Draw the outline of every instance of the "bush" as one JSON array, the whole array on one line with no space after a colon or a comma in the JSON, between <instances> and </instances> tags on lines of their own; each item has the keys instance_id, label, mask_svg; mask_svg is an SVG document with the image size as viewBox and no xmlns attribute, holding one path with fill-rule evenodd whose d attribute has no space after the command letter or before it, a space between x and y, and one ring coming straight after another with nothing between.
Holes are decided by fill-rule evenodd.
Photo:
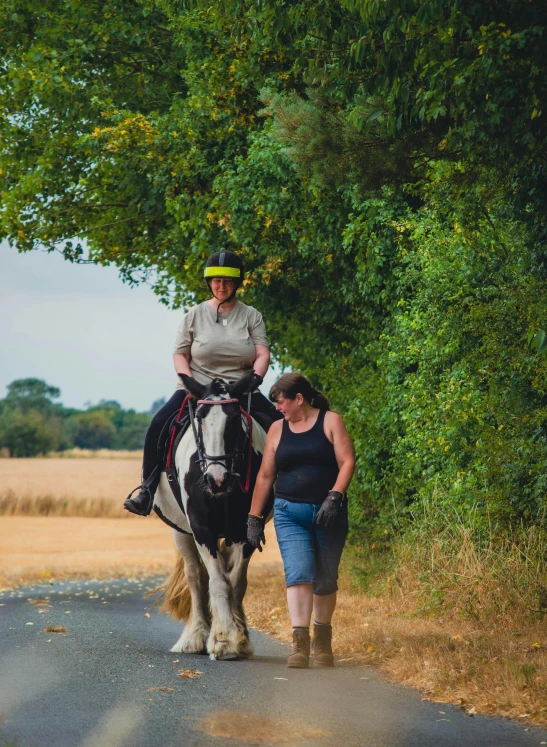
<instances>
[{"instance_id":1,"label":"bush","mask_svg":"<svg viewBox=\"0 0 547 747\"><path fill-rule=\"evenodd\" d=\"M49 420L41 413L35 410L30 410L24 413L17 410L5 410L0 417L0 443L9 450L11 457L34 457L57 449L60 442L60 431L58 421Z\"/></svg>"}]
</instances>

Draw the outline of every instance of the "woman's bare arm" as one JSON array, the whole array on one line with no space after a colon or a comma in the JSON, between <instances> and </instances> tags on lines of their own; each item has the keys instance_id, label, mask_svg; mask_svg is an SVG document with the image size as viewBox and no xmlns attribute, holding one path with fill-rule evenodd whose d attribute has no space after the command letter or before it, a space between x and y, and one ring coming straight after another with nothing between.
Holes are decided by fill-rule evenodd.
<instances>
[{"instance_id":1,"label":"woman's bare arm","mask_svg":"<svg viewBox=\"0 0 547 747\"><path fill-rule=\"evenodd\" d=\"M190 377L193 375L190 369L189 364L191 357L191 353L184 353L180 354L174 354L173 357L175 370L177 374L184 374Z\"/></svg>"},{"instance_id":2,"label":"woman's bare arm","mask_svg":"<svg viewBox=\"0 0 547 747\"><path fill-rule=\"evenodd\" d=\"M350 436L341 417L336 413L328 411L326 415L325 424L326 435L333 444L336 458L340 472L334 485L331 489L341 493L345 493L351 481L355 468L355 458L353 446Z\"/></svg>"},{"instance_id":3,"label":"woman's bare arm","mask_svg":"<svg viewBox=\"0 0 547 747\"><path fill-rule=\"evenodd\" d=\"M261 516L268 499L276 477L277 472L275 461L275 454L281 435L282 425L282 421L275 421L272 425L267 435L261 466L256 482L251 503L250 514L257 516Z\"/></svg>"},{"instance_id":4,"label":"woman's bare arm","mask_svg":"<svg viewBox=\"0 0 547 747\"><path fill-rule=\"evenodd\" d=\"M270 352L268 347L264 345L256 344L255 347L255 359L253 365L253 369L259 376L264 377L267 371L270 364Z\"/></svg>"}]
</instances>

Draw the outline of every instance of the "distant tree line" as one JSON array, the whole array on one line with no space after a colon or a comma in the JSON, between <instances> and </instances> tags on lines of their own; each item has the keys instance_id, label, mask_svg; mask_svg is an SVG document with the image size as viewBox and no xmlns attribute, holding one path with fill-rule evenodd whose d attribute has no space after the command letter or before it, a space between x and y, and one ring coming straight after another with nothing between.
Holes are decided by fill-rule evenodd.
<instances>
[{"instance_id":1,"label":"distant tree line","mask_svg":"<svg viewBox=\"0 0 547 747\"><path fill-rule=\"evenodd\" d=\"M84 410L64 407L59 401L60 390L40 379L28 378L13 381L7 388L8 394L0 403L0 448L7 449L11 457L31 457L54 451L60 451L73 448L135 450L142 448L146 431L152 414L164 403L160 400L155 402L149 413L139 413L132 409L125 409L115 400L101 400L98 404L89 406Z\"/></svg>"}]
</instances>

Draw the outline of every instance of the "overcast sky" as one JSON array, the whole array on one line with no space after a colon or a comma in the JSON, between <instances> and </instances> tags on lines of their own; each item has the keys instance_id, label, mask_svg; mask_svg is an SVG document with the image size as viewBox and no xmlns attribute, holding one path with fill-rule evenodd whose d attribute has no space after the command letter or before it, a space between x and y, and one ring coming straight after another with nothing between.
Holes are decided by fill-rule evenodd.
<instances>
[{"instance_id":1,"label":"overcast sky","mask_svg":"<svg viewBox=\"0 0 547 747\"><path fill-rule=\"evenodd\" d=\"M20 254L5 243L0 243L0 398L5 396L7 383L19 378L36 377L61 389L61 400L65 406L81 407L88 402L96 403L101 399L115 399L124 407L146 412L156 398L170 396L176 384L171 355L175 334L183 312L170 310L158 302L151 289L145 286L130 288L121 281L115 268L70 264L59 255L36 251ZM266 388L275 379L272 371L265 382Z\"/></svg>"}]
</instances>

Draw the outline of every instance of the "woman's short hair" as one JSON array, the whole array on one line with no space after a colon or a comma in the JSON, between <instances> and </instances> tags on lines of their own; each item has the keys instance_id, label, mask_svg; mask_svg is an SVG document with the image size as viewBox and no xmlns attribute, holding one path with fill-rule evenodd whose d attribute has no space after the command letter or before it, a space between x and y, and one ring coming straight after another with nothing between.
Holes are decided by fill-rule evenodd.
<instances>
[{"instance_id":1,"label":"woman's short hair","mask_svg":"<svg viewBox=\"0 0 547 747\"><path fill-rule=\"evenodd\" d=\"M285 399L294 400L299 392L307 402L312 406L320 409L329 410L330 406L329 402L325 395L314 388L306 377L301 374L295 373L288 373L281 376L279 380L272 386L269 393L269 397L272 402L276 402L279 396L283 396Z\"/></svg>"}]
</instances>

